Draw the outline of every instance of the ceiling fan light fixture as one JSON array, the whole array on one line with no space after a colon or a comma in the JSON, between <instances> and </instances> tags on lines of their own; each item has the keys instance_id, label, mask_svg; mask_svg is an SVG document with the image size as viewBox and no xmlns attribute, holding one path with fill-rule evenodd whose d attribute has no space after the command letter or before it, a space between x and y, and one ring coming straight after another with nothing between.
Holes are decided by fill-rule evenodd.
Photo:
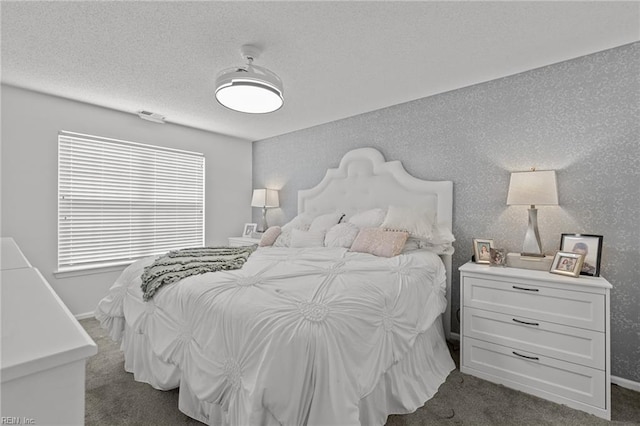
<instances>
[{"instance_id":1,"label":"ceiling fan light fixture","mask_svg":"<svg viewBox=\"0 0 640 426\"><path fill-rule=\"evenodd\" d=\"M282 80L270 70L251 64L260 52L255 46L246 45L241 48L242 55L247 61L246 66L230 68L220 72L216 80L216 88L215 95L218 102L225 107L235 111L254 114L260 114L273 112L281 108L284 103Z\"/></svg>"}]
</instances>

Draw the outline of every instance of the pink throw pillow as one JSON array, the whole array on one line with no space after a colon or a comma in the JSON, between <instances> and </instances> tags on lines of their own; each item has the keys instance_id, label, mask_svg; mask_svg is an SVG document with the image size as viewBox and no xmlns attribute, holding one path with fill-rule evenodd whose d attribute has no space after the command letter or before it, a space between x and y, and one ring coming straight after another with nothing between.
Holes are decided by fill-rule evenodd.
<instances>
[{"instance_id":1,"label":"pink throw pillow","mask_svg":"<svg viewBox=\"0 0 640 426\"><path fill-rule=\"evenodd\" d=\"M277 226L272 226L267 229L263 234L259 243L260 247L268 246L272 246L278 237L281 233L281 227Z\"/></svg>"},{"instance_id":2,"label":"pink throw pillow","mask_svg":"<svg viewBox=\"0 0 640 426\"><path fill-rule=\"evenodd\" d=\"M382 257L393 257L401 253L409 234L403 231L390 231L379 228L366 228L361 230L352 245L350 251L368 253Z\"/></svg>"}]
</instances>

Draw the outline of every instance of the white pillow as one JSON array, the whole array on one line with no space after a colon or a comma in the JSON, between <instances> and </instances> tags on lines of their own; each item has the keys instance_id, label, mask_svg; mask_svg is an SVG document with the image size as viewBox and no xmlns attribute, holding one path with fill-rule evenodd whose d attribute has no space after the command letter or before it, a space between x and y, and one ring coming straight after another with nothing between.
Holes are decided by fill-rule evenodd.
<instances>
[{"instance_id":1,"label":"white pillow","mask_svg":"<svg viewBox=\"0 0 640 426\"><path fill-rule=\"evenodd\" d=\"M309 227L309 231L316 232L327 232L330 228L338 223L342 216L342 213L334 212L318 216L314 218Z\"/></svg>"},{"instance_id":2,"label":"white pillow","mask_svg":"<svg viewBox=\"0 0 640 426\"><path fill-rule=\"evenodd\" d=\"M376 208L360 212L349 218L348 222L352 224L361 229L366 228L375 228L380 226L383 222L385 218L386 213L383 209L379 208Z\"/></svg>"},{"instance_id":3,"label":"white pillow","mask_svg":"<svg viewBox=\"0 0 640 426\"><path fill-rule=\"evenodd\" d=\"M295 229L306 231L308 230L313 218L308 215L303 213L296 216L292 220L281 227L281 233L274 242L273 247L290 247L291 245L292 231Z\"/></svg>"},{"instance_id":4,"label":"white pillow","mask_svg":"<svg viewBox=\"0 0 640 426\"><path fill-rule=\"evenodd\" d=\"M281 232L273 244L273 247L290 247L291 243L292 233L293 229L285 229L281 228Z\"/></svg>"},{"instance_id":5,"label":"white pillow","mask_svg":"<svg viewBox=\"0 0 640 426\"><path fill-rule=\"evenodd\" d=\"M350 248L353 242L357 236L359 231L358 227L351 223L339 223L330 228L325 237L325 246L330 247L339 247Z\"/></svg>"},{"instance_id":6,"label":"white pillow","mask_svg":"<svg viewBox=\"0 0 640 426\"><path fill-rule=\"evenodd\" d=\"M411 237L407 239L403 248L402 253L405 253L421 249L422 244L422 240L415 238Z\"/></svg>"},{"instance_id":7,"label":"white pillow","mask_svg":"<svg viewBox=\"0 0 640 426\"><path fill-rule=\"evenodd\" d=\"M324 239L325 233L323 232L305 231L294 229L292 231L290 247L323 247L324 243Z\"/></svg>"},{"instance_id":8,"label":"white pillow","mask_svg":"<svg viewBox=\"0 0 640 426\"><path fill-rule=\"evenodd\" d=\"M423 241L420 248L427 251L432 252L439 255L444 254L453 254L455 251L454 247L450 244L430 245L432 244L424 243Z\"/></svg>"},{"instance_id":9,"label":"white pillow","mask_svg":"<svg viewBox=\"0 0 640 426\"><path fill-rule=\"evenodd\" d=\"M432 244L424 240L416 238L408 238L402 251L402 253L406 253L417 250L423 250L431 252L438 254L453 254L455 250L454 249L451 243L436 244Z\"/></svg>"},{"instance_id":10,"label":"white pillow","mask_svg":"<svg viewBox=\"0 0 640 426\"><path fill-rule=\"evenodd\" d=\"M405 231L409 233L411 237L426 239L430 239L433 234L433 226L435 221L436 213L433 209L399 206L389 206L387 214L384 221L381 226L382 228L392 230Z\"/></svg>"},{"instance_id":11,"label":"white pillow","mask_svg":"<svg viewBox=\"0 0 640 426\"><path fill-rule=\"evenodd\" d=\"M312 221L312 217L308 215L303 213L298 215L293 219L289 222L281 227L281 229L283 232L287 230L296 229L307 230Z\"/></svg>"},{"instance_id":12,"label":"white pillow","mask_svg":"<svg viewBox=\"0 0 640 426\"><path fill-rule=\"evenodd\" d=\"M433 226L432 233L432 238L428 242L434 245L439 245L450 244L454 242L455 238L449 228L443 225L437 224Z\"/></svg>"}]
</instances>

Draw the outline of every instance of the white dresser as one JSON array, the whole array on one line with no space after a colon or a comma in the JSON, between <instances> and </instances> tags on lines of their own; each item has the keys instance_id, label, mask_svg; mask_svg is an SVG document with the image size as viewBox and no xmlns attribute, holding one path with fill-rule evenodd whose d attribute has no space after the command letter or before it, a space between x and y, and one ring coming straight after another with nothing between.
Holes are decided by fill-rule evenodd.
<instances>
[{"instance_id":1,"label":"white dresser","mask_svg":"<svg viewBox=\"0 0 640 426\"><path fill-rule=\"evenodd\" d=\"M603 278L581 276L577 278L561 276L542 271L497 267L482 264L468 263L461 267L461 372L466 373L584 411L609 420L611 415L610 396L610 283Z\"/></svg>"},{"instance_id":2,"label":"white dresser","mask_svg":"<svg viewBox=\"0 0 640 426\"><path fill-rule=\"evenodd\" d=\"M72 425L84 425L85 389L85 360L98 352L96 345L67 308L37 269L32 267L12 238L1 238L0 308L1 330L0 370L1 380L0 414L3 424Z\"/></svg>"}]
</instances>

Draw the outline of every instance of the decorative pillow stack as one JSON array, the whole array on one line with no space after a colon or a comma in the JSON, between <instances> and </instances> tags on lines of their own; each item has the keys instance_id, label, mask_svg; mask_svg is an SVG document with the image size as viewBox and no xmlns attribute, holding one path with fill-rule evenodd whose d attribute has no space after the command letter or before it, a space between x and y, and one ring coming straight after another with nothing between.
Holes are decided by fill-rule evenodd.
<instances>
[{"instance_id":1,"label":"decorative pillow stack","mask_svg":"<svg viewBox=\"0 0 640 426\"><path fill-rule=\"evenodd\" d=\"M337 212L324 214L311 219L308 215L299 215L290 222L282 227L282 233L275 242L273 246L286 247L323 247L326 232L339 222L344 214Z\"/></svg>"},{"instance_id":2,"label":"decorative pillow stack","mask_svg":"<svg viewBox=\"0 0 640 426\"><path fill-rule=\"evenodd\" d=\"M330 247L337 247L350 248L352 244L359 232L359 228L355 225L349 222L345 223L339 223L330 228L325 237L325 246Z\"/></svg>"},{"instance_id":3,"label":"decorative pillow stack","mask_svg":"<svg viewBox=\"0 0 640 426\"><path fill-rule=\"evenodd\" d=\"M369 209L355 214L344 223L340 223L344 215L339 212L327 213L314 218L306 214L301 214L282 227L270 227L261 238L260 246L272 245L276 247L339 247L351 249L351 251L369 253L379 256L390 257L413 250L426 249L439 254L453 254L452 242L456 241L450 230L436 223L436 213L433 209L402 206L389 206L387 210L380 208Z\"/></svg>"},{"instance_id":4,"label":"decorative pillow stack","mask_svg":"<svg viewBox=\"0 0 640 426\"><path fill-rule=\"evenodd\" d=\"M275 241L273 245L275 247L290 247L291 243L292 236L292 232L294 229L303 230L308 230L313 218L305 214L300 214L293 219L289 222L281 227L281 232Z\"/></svg>"},{"instance_id":5,"label":"decorative pillow stack","mask_svg":"<svg viewBox=\"0 0 640 426\"><path fill-rule=\"evenodd\" d=\"M407 231L410 236L405 244L403 253L413 250L424 249L440 254L452 254L454 250L451 244L456 240L449 229L436 223L436 213L433 209L401 206L390 206L384 221L381 226L384 229Z\"/></svg>"},{"instance_id":6,"label":"decorative pillow stack","mask_svg":"<svg viewBox=\"0 0 640 426\"><path fill-rule=\"evenodd\" d=\"M403 251L405 253L413 250L424 249L439 254L453 254L454 250L452 244L455 240L454 236L448 228L437 224L433 226L432 238L428 239L429 240L411 237L408 238Z\"/></svg>"},{"instance_id":7,"label":"decorative pillow stack","mask_svg":"<svg viewBox=\"0 0 640 426\"><path fill-rule=\"evenodd\" d=\"M427 240L431 239L433 235L433 227L435 223L436 212L430 209L422 208L415 208L403 206L389 206L385 219L381 226L382 228L392 230L400 230L408 232L411 237Z\"/></svg>"},{"instance_id":8,"label":"decorative pillow stack","mask_svg":"<svg viewBox=\"0 0 640 426\"><path fill-rule=\"evenodd\" d=\"M346 222L341 223L339 222L330 227L326 232L324 243L325 247L335 247L350 248L360 229L367 227L377 227L382 223L385 213L382 209L372 209L357 214L352 217ZM344 216L343 214L339 220Z\"/></svg>"},{"instance_id":9,"label":"decorative pillow stack","mask_svg":"<svg viewBox=\"0 0 640 426\"><path fill-rule=\"evenodd\" d=\"M438 225L434 225L432 238L428 240L420 240L420 248L428 250L438 254L453 254L454 250L452 244L455 240L455 238L450 230L446 227Z\"/></svg>"}]
</instances>

